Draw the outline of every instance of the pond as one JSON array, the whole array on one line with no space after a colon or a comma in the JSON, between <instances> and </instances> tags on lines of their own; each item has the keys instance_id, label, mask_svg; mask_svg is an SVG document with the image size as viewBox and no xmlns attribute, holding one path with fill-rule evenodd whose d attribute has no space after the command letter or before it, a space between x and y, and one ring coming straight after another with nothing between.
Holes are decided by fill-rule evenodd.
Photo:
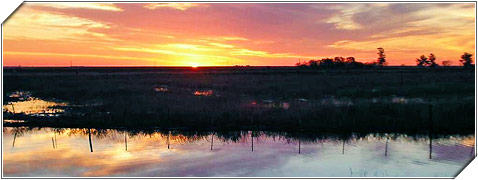
<instances>
[{"instance_id":1,"label":"pond","mask_svg":"<svg viewBox=\"0 0 478 180\"><path fill-rule=\"evenodd\" d=\"M454 177L474 158L474 135L455 135L441 136L431 139L427 136L411 136L403 134L372 134L344 136L329 134L271 132L263 131L205 132L137 131L82 129L63 128L59 129L47 128L5 127L3 131L3 175L7 177L28 176L34 177L71 176L169 177L207 176L228 177L269 177L273 176L286 177L385 177Z\"/></svg>"},{"instance_id":2,"label":"pond","mask_svg":"<svg viewBox=\"0 0 478 180\"><path fill-rule=\"evenodd\" d=\"M61 102L47 101L37 98L29 97L29 98L23 101L9 102L8 104L4 105L3 106L3 111L10 113L17 114L23 114L33 116L57 116L64 112L65 111L62 107L68 106L68 104L66 103Z\"/></svg>"}]
</instances>

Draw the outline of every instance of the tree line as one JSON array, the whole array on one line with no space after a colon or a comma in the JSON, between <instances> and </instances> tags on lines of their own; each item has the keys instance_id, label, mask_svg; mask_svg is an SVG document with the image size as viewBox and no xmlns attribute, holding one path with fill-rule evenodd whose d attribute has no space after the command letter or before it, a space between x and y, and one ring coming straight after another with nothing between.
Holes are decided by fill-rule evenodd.
<instances>
[{"instance_id":1,"label":"tree line","mask_svg":"<svg viewBox=\"0 0 478 180\"><path fill-rule=\"evenodd\" d=\"M309 68L365 68L378 67L382 67L387 65L386 59L385 52L384 48L379 47L381 48L377 48L378 52L378 57L376 61L372 62L364 63L355 61L355 57L347 57L323 58L319 60L312 60L301 62L296 63L296 66L300 67ZM436 62L436 56L431 52L428 57L422 55L416 59L416 63L418 67L436 67L440 66ZM461 57L459 61L465 68L473 67L472 60L472 54L465 52ZM451 66L452 62L450 61L443 61L441 66Z\"/></svg>"}]
</instances>

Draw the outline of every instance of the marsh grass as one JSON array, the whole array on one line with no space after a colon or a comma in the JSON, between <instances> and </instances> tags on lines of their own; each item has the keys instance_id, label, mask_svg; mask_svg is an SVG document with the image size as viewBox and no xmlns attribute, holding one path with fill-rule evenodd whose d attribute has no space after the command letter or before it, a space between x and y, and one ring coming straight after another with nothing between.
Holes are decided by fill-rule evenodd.
<instances>
[{"instance_id":1,"label":"marsh grass","mask_svg":"<svg viewBox=\"0 0 478 180\"><path fill-rule=\"evenodd\" d=\"M356 132L474 132L474 71L452 68L422 69L393 67L367 70L305 70L289 67L275 68L199 68L194 70L187 68L86 68L78 70L65 68L39 68L15 70L5 68L4 79L4 92L29 91L35 96L46 100L55 98L80 107L69 108L63 117L34 118L20 114L4 113L5 118L28 120L21 124L4 124L8 126L27 125L31 126L107 128L111 127L142 128L229 130L266 129L293 131ZM246 106L249 101L265 102L269 101L290 103L289 109L254 107ZM370 102L374 98L389 98L398 97L423 99L423 103L404 103ZM319 103L323 100L330 98L350 100L354 105L334 105ZM209 96L195 96L193 92L206 89L214 92ZM159 92L154 89L159 86L168 86L168 92ZM429 103L433 106L431 122L429 119ZM10 100L4 93L4 104ZM298 102L297 99L306 99L306 102Z\"/></svg>"}]
</instances>

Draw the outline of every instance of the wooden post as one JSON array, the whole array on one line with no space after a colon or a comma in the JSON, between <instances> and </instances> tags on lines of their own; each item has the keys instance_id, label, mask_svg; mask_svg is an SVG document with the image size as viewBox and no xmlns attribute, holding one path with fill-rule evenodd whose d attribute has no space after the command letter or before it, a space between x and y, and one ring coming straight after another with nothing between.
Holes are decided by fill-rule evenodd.
<instances>
[{"instance_id":1,"label":"wooden post","mask_svg":"<svg viewBox=\"0 0 478 180\"><path fill-rule=\"evenodd\" d=\"M14 148L16 138L17 134L17 132L15 132L13 141L12 146Z\"/></svg>"},{"instance_id":2,"label":"wooden post","mask_svg":"<svg viewBox=\"0 0 478 180\"><path fill-rule=\"evenodd\" d=\"M429 140L429 159L432 159L432 140L433 138L431 134L430 133Z\"/></svg>"},{"instance_id":3,"label":"wooden post","mask_svg":"<svg viewBox=\"0 0 478 180\"><path fill-rule=\"evenodd\" d=\"M55 145L53 137L51 137L53 149L55 149Z\"/></svg>"},{"instance_id":4,"label":"wooden post","mask_svg":"<svg viewBox=\"0 0 478 180\"><path fill-rule=\"evenodd\" d=\"M475 146L474 144L471 148L470 155L472 158L474 155Z\"/></svg>"},{"instance_id":5,"label":"wooden post","mask_svg":"<svg viewBox=\"0 0 478 180\"><path fill-rule=\"evenodd\" d=\"M93 152L92 142L91 137L91 130L89 127L88 130L89 138L90 152Z\"/></svg>"},{"instance_id":6,"label":"wooden post","mask_svg":"<svg viewBox=\"0 0 478 180\"><path fill-rule=\"evenodd\" d=\"M301 141L299 139L299 145L298 143L299 147L299 155L301 152Z\"/></svg>"},{"instance_id":7,"label":"wooden post","mask_svg":"<svg viewBox=\"0 0 478 180\"><path fill-rule=\"evenodd\" d=\"M16 114L14 107L14 105L15 104L11 103L13 113Z\"/></svg>"},{"instance_id":8,"label":"wooden post","mask_svg":"<svg viewBox=\"0 0 478 180\"><path fill-rule=\"evenodd\" d=\"M385 156L388 156L388 144L389 138L387 137L385 149Z\"/></svg>"},{"instance_id":9,"label":"wooden post","mask_svg":"<svg viewBox=\"0 0 478 180\"><path fill-rule=\"evenodd\" d=\"M171 131L168 132L167 142L168 150L170 147L170 137Z\"/></svg>"},{"instance_id":10,"label":"wooden post","mask_svg":"<svg viewBox=\"0 0 478 180\"><path fill-rule=\"evenodd\" d=\"M253 135L253 131L251 131L251 138L252 142L251 146L251 150L254 151L254 146Z\"/></svg>"},{"instance_id":11,"label":"wooden post","mask_svg":"<svg viewBox=\"0 0 478 180\"><path fill-rule=\"evenodd\" d=\"M126 152L128 147L127 142L127 134L126 130L124 134L125 146L125 150Z\"/></svg>"},{"instance_id":12,"label":"wooden post","mask_svg":"<svg viewBox=\"0 0 478 180\"><path fill-rule=\"evenodd\" d=\"M211 134L211 147L210 149L212 152L213 148L214 134Z\"/></svg>"},{"instance_id":13,"label":"wooden post","mask_svg":"<svg viewBox=\"0 0 478 180\"><path fill-rule=\"evenodd\" d=\"M54 135L55 148L57 148L57 144L56 133Z\"/></svg>"},{"instance_id":14,"label":"wooden post","mask_svg":"<svg viewBox=\"0 0 478 180\"><path fill-rule=\"evenodd\" d=\"M343 145L342 154L344 154L345 140L344 138L343 140Z\"/></svg>"},{"instance_id":15,"label":"wooden post","mask_svg":"<svg viewBox=\"0 0 478 180\"><path fill-rule=\"evenodd\" d=\"M432 159L432 142L434 130L433 124L433 120L432 117L433 119L432 113L433 115L433 106L431 103L429 106L429 121L430 125L429 140L429 159Z\"/></svg>"}]
</instances>

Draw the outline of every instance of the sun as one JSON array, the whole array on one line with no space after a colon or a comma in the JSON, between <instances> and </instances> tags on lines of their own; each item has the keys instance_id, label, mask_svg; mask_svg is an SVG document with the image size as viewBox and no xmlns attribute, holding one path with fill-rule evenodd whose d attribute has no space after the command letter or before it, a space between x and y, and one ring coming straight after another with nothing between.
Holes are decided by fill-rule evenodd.
<instances>
[{"instance_id":1,"label":"sun","mask_svg":"<svg viewBox=\"0 0 478 180\"><path fill-rule=\"evenodd\" d=\"M191 63L190 65L192 68L196 68L199 67L199 64L195 63Z\"/></svg>"}]
</instances>

